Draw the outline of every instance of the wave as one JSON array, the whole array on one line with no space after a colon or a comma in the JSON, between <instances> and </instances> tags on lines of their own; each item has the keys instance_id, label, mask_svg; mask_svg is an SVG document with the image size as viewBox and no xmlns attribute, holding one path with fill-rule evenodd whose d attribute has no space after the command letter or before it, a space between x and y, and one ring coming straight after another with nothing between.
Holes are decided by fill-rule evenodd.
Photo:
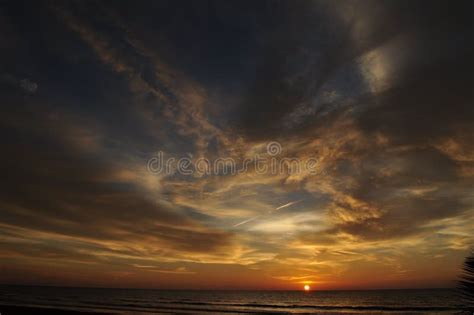
<instances>
[{"instance_id":1,"label":"wave","mask_svg":"<svg viewBox=\"0 0 474 315\"><path fill-rule=\"evenodd\" d=\"M183 301L177 300L173 301L161 301L157 303L112 303L89 301L81 301L77 304L66 304L60 303L56 304L32 303L29 305L41 307L50 306L60 308L97 309L110 310L119 310L145 312L162 310L189 311L227 312L242 313L267 313L271 310L290 311L288 312L281 312L282 314L289 313L293 310L300 309L316 311L370 311L374 312L378 311L383 312L431 312L454 311L460 308L444 306L406 306L382 306L376 305L360 306L338 305L311 305L289 304L274 304L252 303L224 303ZM187 304L189 307L182 307Z\"/></svg>"}]
</instances>

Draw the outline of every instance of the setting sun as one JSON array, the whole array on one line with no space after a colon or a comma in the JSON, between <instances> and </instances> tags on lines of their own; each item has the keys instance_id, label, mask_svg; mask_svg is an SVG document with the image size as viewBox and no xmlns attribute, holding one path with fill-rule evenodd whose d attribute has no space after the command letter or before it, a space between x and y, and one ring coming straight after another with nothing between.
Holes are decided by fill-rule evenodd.
<instances>
[{"instance_id":1,"label":"setting sun","mask_svg":"<svg viewBox=\"0 0 474 315\"><path fill-rule=\"evenodd\" d=\"M309 285L305 285L304 288L305 291L309 291L310 290L310 286Z\"/></svg>"}]
</instances>

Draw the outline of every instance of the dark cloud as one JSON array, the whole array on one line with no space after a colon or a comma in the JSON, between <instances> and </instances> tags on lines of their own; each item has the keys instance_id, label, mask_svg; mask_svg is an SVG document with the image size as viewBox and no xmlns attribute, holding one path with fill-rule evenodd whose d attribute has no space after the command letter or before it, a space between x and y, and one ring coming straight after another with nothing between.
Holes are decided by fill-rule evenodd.
<instances>
[{"instance_id":1,"label":"dark cloud","mask_svg":"<svg viewBox=\"0 0 474 315\"><path fill-rule=\"evenodd\" d=\"M333 92L363 96L359 103L373 102L377 105L376 112L364 114L363 119L374 117L376 126L391 125L391 108L404 116L399 119L416 125L418 131L428 134L441 123L431 122L428 116L441 117L446 112L459 117L473 114L468 104L472 97L468 84L472 86L472 27L471 4L464 1L452 7L440 2L427 6L421 2L412 2L408 8L401 4L383 2L359 4L344 2L336 3L335 8L308 2L280 12L278 27L270 27L257 59L255 82L251 80L241 106L242 113L241 122L242 132L249 135L268 138L276 134L299 131L282 129L284 117L299 106L311 104L327 92L323 87L329 83ZM361 63L356 59L382 47L401 36L414 36L417 46L414 50L411 43L402 41L395 51L382 62L396 62L397 55L409 54L411 60L417 60L407 69L403 63L391 65L400 69L387 75L398 78L389 88L390 92L374 93L366 86L352 86L353 91L342 91L343 86L358 72L357 68L347 72L337 72L352 63ZM337 108L339 104L326 104L326 108L313 112L316 117L330 106ZM362 122L363 128L370 128L371 122ZM446 106L446 102L456 106L456 110ZM422 115L429 110L431 115ZM338 99L340 104L347 101ZM394 127L399 132L398 126Z\"/></svg>"},{"instance_id":2,"label":"dark cloud","mask_svg":"<svg viewBox=\"0 0 474 315\"><path fill-rule=\"evenodd\" d=\"M472 53L461 55L449 60L443 60L436 64L422 69L417 73L405 79L401 84L380 95L376 96L375 101L377 105L365 112L359 119L361 128L369 133L380 132L388 137L394 142L400 144L423 144L430 140L434 140L442 136L448 136L456 134L457 128L471 128L469 123L473 116L472 101L472 75L473 61Z\"/></svg>"},{"instance_id":3,"label":"dark cloud","mask_svg":"<svg viewBox=\"0 0 474 315\"><path fill-rule=\"evenodd\" d=\"M230 235L219 231L198 231L199 225L181 213L179 209L171 208L152 200L137 183L119 179L119 174L123 167L121 157L117 155L115 160L103 150L101 143L96 143L98 135L88 131L86 125L78 126L76 122L65 122L67 118L45 106L46 112L31 112L31 107L10 96L10 101L17 103L13 110L3 112L1 133L8 137L3 145L5 154L0 157L2 175L5 179L1 185L2 223L27 229L92 239L113 240L142 240L148 238L159 240L168 246L184 250L209 251L228 242Z\"/></svg>"}]
</instances>

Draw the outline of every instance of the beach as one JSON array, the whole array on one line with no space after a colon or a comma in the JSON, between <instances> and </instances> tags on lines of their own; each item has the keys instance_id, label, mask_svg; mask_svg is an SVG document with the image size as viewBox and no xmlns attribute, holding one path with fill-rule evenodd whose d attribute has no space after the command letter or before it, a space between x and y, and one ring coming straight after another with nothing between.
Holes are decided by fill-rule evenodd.
<instances>
[{"instance_id":1,"label":"beach","mask_svg":"<svg viewBox=\"0 0 474 315\"><path fill-rule=\"evenodd\" d=\"M0 314L30 314L37 315L46 314L50 315L79 314L117 314L115 313L111 312L103 313L105 312L82 311L73 310L67 309L61 309L44 307L22 306L4 305L0 305Z\"/></svg>"}]
</instances>

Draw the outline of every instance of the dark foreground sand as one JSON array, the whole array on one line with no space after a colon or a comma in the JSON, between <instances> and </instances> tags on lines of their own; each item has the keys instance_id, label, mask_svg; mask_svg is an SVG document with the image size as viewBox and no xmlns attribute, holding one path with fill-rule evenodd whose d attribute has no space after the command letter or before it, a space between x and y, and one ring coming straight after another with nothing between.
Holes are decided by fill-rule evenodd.
<instances>
[{"instance_id":1,"label":"dark foreground sand","mask_svg":"<svg viewBox=\"0 0 474 315\"><path fill-rule=\"evenodd\" d=\"M115 314L117 313L109 312L106 313L102 312L92 312L82 311L70 310L66 310L51 308L20 306L0 305L0 315L8 315L13 314L15 315L20 314L24 315L29 314L37 315L36 314L54 315L77 314L85 314L89 315L94 314L102 314L100 315L109 314Z\"/></svg>"}]
</instances>

